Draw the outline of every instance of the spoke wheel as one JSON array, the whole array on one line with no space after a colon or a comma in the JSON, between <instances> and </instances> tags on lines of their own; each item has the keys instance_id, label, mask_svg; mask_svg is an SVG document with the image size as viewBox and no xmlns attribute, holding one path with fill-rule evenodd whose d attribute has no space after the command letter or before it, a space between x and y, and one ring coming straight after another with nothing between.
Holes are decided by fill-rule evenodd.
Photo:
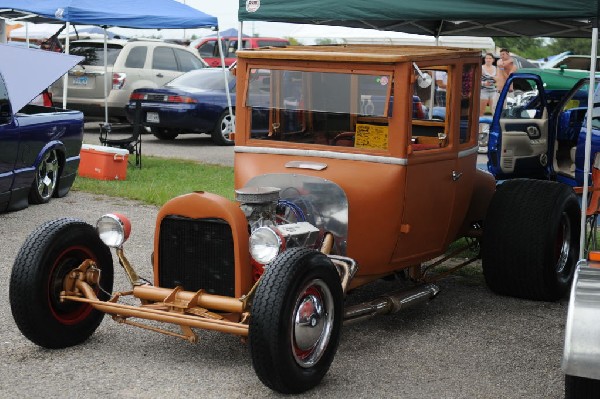
<instances>
[{"instance_id":1,"label":"spoke wheel","mask_svg":"<svg viewBox=\"0 0 600 399\"><path fill-rule=\"evenodd\" d=\"M36 169L36 174L30 191L29 202L35 204L47 203L51 198L55 192L58 180L59 170L59 162L57 150L50 150L45 153Z\"/></svg>"}]
</instances>

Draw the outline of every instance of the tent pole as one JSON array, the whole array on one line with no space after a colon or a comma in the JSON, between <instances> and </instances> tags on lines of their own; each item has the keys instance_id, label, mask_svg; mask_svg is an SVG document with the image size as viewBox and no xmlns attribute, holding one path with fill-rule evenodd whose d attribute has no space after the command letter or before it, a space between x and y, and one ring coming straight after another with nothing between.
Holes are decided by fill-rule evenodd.
<instances>
[{"instance_id":1,"label":"tent pole","mask_svg":"<svg viewBox=\"0 0 600 399\"><path fill-rule=\"evenodd\" d=\"M428 119L432 119L433 115L433 110L435 99L436 75L435 77L436 72L434 70L432 78L432 83L430 87L430 92L431 106L429 107L428 114ZM439 36L435 36L435 47L439 46Z\"/></svg>"},{"instance_id":2,"label":"tent pole","mask_svg":"<svg viewBox=\"0 0 600 399\"><path fill-rule=\"evenodd\" d=\"M108 125L108 104L107 100L108 92L107 83L108 85L107 66L107 27L103 25L104 33L104 50L103 48L104 54L104 97L105 119L105 125Z\"/></svg>"},{"instance_id":3,"label":"tent pole","mask_svg":"<svg viewBox=\"0 0 600 399\"><path fill-rule=\"evenodd\" d=\"M592 41L590 67L589 86L586 125L585 152L584 163L582 203L581 208L581 218L580 225L581 229L579 254L581 259L586 259L586 254L584 253L586 237L586 213L588 201L588 189L589 183L588 179L590 172L591 148L592 126L592 118L594 106L595 76L597 57L598 27L597 19L593 19Z\"/></svg>"},{"instance_id":4,"label":"tent pole","mask_svg":"<svg viewBox=\"0 0 600 399\"><path fill-rule=\"evenodd\" d=\"M63 109L66 109L67 105L67 101L68 81L68 71L63 77L63 93L62 100ZM70 47L69 35L70 29L70 22L66 22L66 27L65 29L67 33L66 35L64 52L69 55Z\"/></svg>"},{"instance_id":5,"label":"tent pole","mask_svg":"<svg viewBox=\"0 0 600 399\"><path fill-rule=\"evenodd\" d=\"M29 24L27 21L25 24L26 38L26 42L27 48L29 48L30 42L29 35L29 31L28 26L29 28Z\"/></svg>"},{"instance_id":6,"label":"tent pole","mask_svg":"<svg viewBox=\"0 0 600 399\"><path fill-rule=\"evenodd\" d=\"M234 132L235 128L235 116L232 109L232 104L228 81L227 77L227 73L223 51L221 38L219 30L217 30L217 37L218 47L221 63L221 68L223 72L224 82L226 94L229 113L231 117L231 132Z\"/></svg>"},{"instance_id":7,"label":"tent pole","mask_svg":"<svg viewBox=\"0 0 600 399\"><path fill-rule=\"evenodd\" d=\"M243 27L243 23L241 20L238 24L238 46L237 50L241 50L243 48L242 44L243 31L242 33Z\"/></svg>"}]
</instances>

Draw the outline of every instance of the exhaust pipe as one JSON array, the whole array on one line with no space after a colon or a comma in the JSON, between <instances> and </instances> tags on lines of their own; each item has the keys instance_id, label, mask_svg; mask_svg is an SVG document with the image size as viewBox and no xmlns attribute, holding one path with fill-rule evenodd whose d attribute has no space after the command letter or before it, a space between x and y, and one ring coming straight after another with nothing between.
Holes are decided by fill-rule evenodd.
<instances>
[{"instance_id":1,"label":"exhaust pipe","mask_svg":"<svg viewBox=\"0 0 600 399\"><path fill-rule=\"evenodd\" d=\"M384 314L395 313L399 311L418 304L427 302L435 297L440 292L439 287L434 284L427 284L407 290L393 292L371 301L347 307L344 312L344 324L350 324L359 321L365 320L377 315Z\"/></svg>"}]
</instances>

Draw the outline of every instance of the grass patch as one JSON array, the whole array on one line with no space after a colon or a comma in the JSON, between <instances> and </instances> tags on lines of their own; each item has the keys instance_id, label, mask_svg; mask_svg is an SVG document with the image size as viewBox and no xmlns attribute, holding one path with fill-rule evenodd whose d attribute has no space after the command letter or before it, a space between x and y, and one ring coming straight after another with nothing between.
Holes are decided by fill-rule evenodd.
<instances>
[{"instance_id":1,"label":"grass patch","mask_svg":"<svg viewBox=\"0 0 600 399\"><path fill-rule=\"evenodd\" d=\"M230 199L234 198L233 167L202 164L192 161L144 156L141 170L132 166L128 167L126 180L118 181L106 181L87 178L77 176L73 188L75 190L137 200L150 204L160 206L173 197L195 191L204 191L218 194Z\"/></svg>"}]
</instances>

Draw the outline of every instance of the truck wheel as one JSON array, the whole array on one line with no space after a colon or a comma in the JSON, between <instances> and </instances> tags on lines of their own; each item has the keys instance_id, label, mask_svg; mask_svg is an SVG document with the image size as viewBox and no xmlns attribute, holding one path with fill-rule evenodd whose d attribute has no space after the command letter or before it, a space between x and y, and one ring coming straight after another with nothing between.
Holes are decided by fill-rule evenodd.
<instances>
[{"instance_id":1,"label":"truck wheel","mask_svg":"<svg viewBox=\"0 0 600 399\"><path fill-rule=\"evenodd\" d=\"M178 131L165 128L159 128L153 127L152 126L151 131L154 136L160 140L173 140L179 135Z\"/></svg>"},{"instance_id":2,"label":"truck wheel","mask_svg":"<svg viewBox=\"0 0 600 399\"><path fill-rule=\"evenodd\" d=\"M29 192L29 202L33 204L41 204L49 202L57 186L59 167L59 160L57 150L53 149L44 153L40 162L36 169L34 180L31 188Z\"/></svg>"},{"instance_id":3,"label":"truck wheel","mask_svg":"<svg viewBox=\"0 0 600 399\"><path fill-rule=\"evenodd\" d=\"M293 248L281 254L267 268L261 279L252 303L251 318L249 329L249 344L253 366L260 380L268 387L281 393L299 393L317 386L328 370L336 352L341 331L343 296L340 279L336 269L326 256L316 251L305 248Z\"/></svg>"},{"instance_id":4,"label":"truck wheel","mask_svg":"<svg viewBox=\"0 0 600 399\"><path fill-rule=\"evenodd\" d=\"M213 141L216 145L226 146L230 146L234 144L234 140L230 139L230 135L233 131L233 126L235 118L235 115L232 117L227 109L226 111L222 113L212 133L211 137Z\"/></svg>"},{"instance_id":5,"label":"truck wheel","mask_svg":"<svg viewBox=\"0 0 600 399\"><path fill-rule=\"evenodd\" d=\"M47 222L34 230L28 237L17 255L12 271L9 289L9 296L12 313L18 327L24 336L36 344L46 348L62 348L72 346L83 342L96 330L104 315L88 304L77 302L60 302L59 294L63 289L63 280L68 273L87 259L92 259L101 270L100 279L100 287L94 287L99 300L107 300L112 289L113 279L113 265L110 250L100 239L94 228L85 222L74 219L60 219Z\"/></svg>"},{"instance_id":6,"label":"truck wheel","mask_svg":"<svg viewBox=\"0 0 600 399\"><path fill-rule=\"evenodd\" d=\"M578 377L569 375L565 375L565 399L573 399L596 398L600 397L600 380L591 379L582 377Z\"/></svg>"},{"instance_id":7,"label":"truck wheel","mask_svg":"<svg viewBox=\"0 0 600 399\"><path fill-rule=\"evenodd\" d=\"M568 291L572 281L578 258L578 247L580 227L579 221L580 211L578 200L571 188L561 183L546 181L522 179L507 180L499 186L490 204L485 222L482 246L482 263L485 280L491 290L499 294L535 300L553 301L562 298Z\"/></svg>"}]
</instances>

